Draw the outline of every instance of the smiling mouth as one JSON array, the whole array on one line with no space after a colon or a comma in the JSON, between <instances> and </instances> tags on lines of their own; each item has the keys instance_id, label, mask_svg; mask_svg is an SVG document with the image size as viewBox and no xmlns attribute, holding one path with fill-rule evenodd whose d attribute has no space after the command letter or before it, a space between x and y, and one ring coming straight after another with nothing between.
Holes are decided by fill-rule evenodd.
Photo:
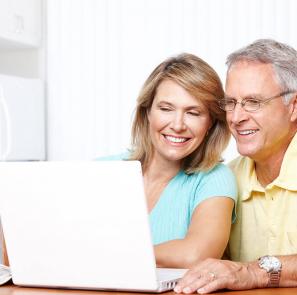
<instances>
[{"instance_id":1,"label":"smiling mouth","mask_svg":"<svg viewBox=\"0 0 297 295\"><path fill-rule=\"evenodd\" d=\"M237 133L240 135L249 135L254 134L260 130L257 129L252 129L248 130L237 130Z\"/></svg>"},{"instance_id":2,"label":"smiling mouth","mask_svg":"<svg viewBox=\"0 0 297 295\"><path fill-rule=\"evenodd\" d=\"M174 143L183 143L189 140L190 140L190 138L180 137L171 136L167 135L163 135L165 138L166 139L171 142Z\"/></svg>"}]
</instances>

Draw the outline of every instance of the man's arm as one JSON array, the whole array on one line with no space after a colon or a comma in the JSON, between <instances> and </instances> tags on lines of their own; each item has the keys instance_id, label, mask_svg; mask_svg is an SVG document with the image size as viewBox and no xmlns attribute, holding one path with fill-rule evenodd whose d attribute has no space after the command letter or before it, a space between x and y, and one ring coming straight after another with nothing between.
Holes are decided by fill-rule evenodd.
<instances>
[{"instance_id":1,"label":"man's arm","mask_svg":"<svg viewBox=\"0 0 297 295\"><path fill-rule=\"evenodd\" d=\"M210 293L220 289L243 290L267 287L269 282L269 275L264 269L260 268L257 261L245 263L239 262L233 262L228 260L206 259L187 272L185 275L180 281L174 290L178 293L192 293L197 292L201 294ZM280 279L280 287L297 287L297 255L290 255L286 256L277 256L282 264L282 269Z\"/></svg>"}]
</instances>

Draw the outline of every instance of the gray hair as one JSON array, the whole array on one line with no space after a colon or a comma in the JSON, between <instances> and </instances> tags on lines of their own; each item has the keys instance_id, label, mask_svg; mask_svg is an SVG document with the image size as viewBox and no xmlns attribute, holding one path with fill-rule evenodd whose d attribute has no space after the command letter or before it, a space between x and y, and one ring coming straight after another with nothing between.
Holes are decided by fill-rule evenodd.
<instances>
[{"instance_id":1,"label":"gray hair","mask_svg":"<svg viewBox=\"0 0 297 295\"><path fill-rule=\"evenodd\" d=\"M227 57L226 64L229 71L232 66L237 62L245 60L248 61L253 61L270 64L272 65L275 73L275 76L283 92L284 91L297 91L297 51L292 47L286 44L276 41L272 39L259 39L248 45L232 53ZM284 96L284 103L287 105L292 97L291 93Z\"/></svg>"}]
</instances>

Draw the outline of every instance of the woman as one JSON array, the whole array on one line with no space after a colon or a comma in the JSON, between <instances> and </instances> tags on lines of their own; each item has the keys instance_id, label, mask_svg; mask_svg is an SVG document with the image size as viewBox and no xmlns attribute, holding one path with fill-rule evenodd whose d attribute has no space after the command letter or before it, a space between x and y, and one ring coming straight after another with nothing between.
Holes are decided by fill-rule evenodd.
<instances>
[{"instance_id":1,"label":"woman","mask_svg":"<svg viewBox=\"0 0 297 295\"><path fill-rule=\"evenodd\" d=\"M228 142L230 135L226 124L224 112L218 106L218 99L223 98L224 94L220 80L215 71L206 63L198 57L188 54L181 54L162 63L154 70L145 83L138 98L136 112L132 130L132 148L128 156L129 160L139 160L142 164L145 190L149 212L157 266L165 267L189 268L198 261L207 257L220 258L227 244L230 230L232 212L237 195L234 177L228 168L220 164L221 154ZM3 263L8 263L6 256Z\"/></svg>"},{"instance_id":2,"label":"woman","mask_svg":"<svg viewBox=\"0 0 297 295\"><path fill-rule=\"evenodd\" d=\"M126 159L142 161L144 183L155 251L156 260L159 267L166 267L189 268L198 261L210 257L221 257L228 241L231 223L231 217L237 194L235 180L229 169L220 163L221 155L229 140L230 136L225 118L225 113L218 107L218 100L224 96L221 82L217 74L206 62L191 54L182 54L165 61L158 66L147 79L138 97L135 117L132 129L132 148Z\"/></svg>"}]
</instances>

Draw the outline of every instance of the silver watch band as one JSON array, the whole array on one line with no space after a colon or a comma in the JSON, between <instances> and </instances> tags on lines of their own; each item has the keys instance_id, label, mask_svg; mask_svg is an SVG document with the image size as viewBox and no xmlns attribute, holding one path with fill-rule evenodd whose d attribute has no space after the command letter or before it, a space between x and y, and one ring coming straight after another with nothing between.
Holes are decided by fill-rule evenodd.
<instances>
[{"instance_id":1,"label":"silver watch band","mask_svg":"<svg viewBox=\"0 0 297 295\"><path fill-rule=\"evenodd\" d=\"M267 287L279 287L282 265L281 261L277 257L268 255L266 255L259 258L258 263L259 267L263 269L267 272L269 280L267 284Z\"/></svg>"},{"instance_id":2,"label":"silver watch band","mask_svg":"<svg viewBox=\"0 0 297 295\"><path fill-rule=\"evenodd\" d=\"M274 287L279 287L280 277L281 271L273 271L267 274L269 274L269 281L267 287L271 287L276 288Z\"/></svg>"}]
</instances>

